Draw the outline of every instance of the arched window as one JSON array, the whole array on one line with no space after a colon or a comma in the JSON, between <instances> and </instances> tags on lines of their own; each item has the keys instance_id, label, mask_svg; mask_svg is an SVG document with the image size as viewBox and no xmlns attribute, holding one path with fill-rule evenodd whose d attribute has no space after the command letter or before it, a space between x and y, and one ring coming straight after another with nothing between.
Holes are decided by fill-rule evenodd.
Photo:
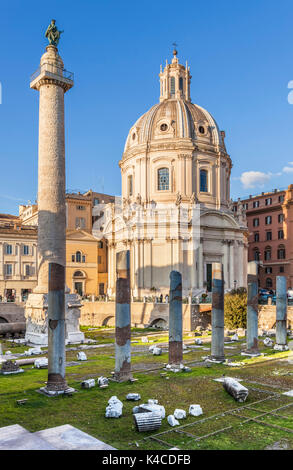
<instances>
[{"instance_id":1,"label":"arched window","mask_svg":"<svg viewBox=\"0 0 293 470\"><path fill-rule=\"evenodd\" d=\"M179 79L179 88L182 92L183 90L183 79L181 76Z\"/></svg>"},{"instance_id":2,"label":"arched window","mask_svg":"<svg viewBox=\"0 0 293 470\"><path fill-rule=\"evenodd\" d=\"M175 94L175 77L171 77L170 84L171 92L171 96L174 96Z\"/></svg>"},{"instance_id":3,"label":"arched window","mask_svg":"<svg viewBox=\"0 0 293 470\"><path fill-rule=\"evenodd\" d=\"M76 262L81 262L81 252L79 251L77 251L75 257Z\"/></svg>"},{"instance_id":4,"label":"arched window","mask_svg":"<svg viewBox=\"0 0 293 470\"><path fill-rule=\"evenodd\" d=\"M128 196L132 196L133 194L133 179L132 175L129 175L128 178Z\"/></svg>"},{"instance_id":5,"label":"arched window","mask_svg":"<svg viewBox=\"0 0 293 470\"><path fill-rule=\"evenodd\" d=\"M266 281L266 288L272 288L273 284L272 280L271 278L267 278Z\"/></svg>"},{"instance_id":6,"label":"arched window","mask_svg":"<svg viewBox=\"0 0 293 470\"><path fill-rule=\"evenodd\" d=\"M264 256L264 260L267 261L271 259L271 247L267 246L265 249Z\"/></svg>"},{"instance_id":7,"label":"arched window","mask_svg":"<svg viewBox=\"0 0 293 470\"><path fill-rule=\"evenodd\" d=\"M167 168L162 168L158 170L158 190L169 190L169 169Z\"/></svg>"},{"instance_id":8,"label":"arched window","mask_svg":"<svg viewBox=\"0 0 293 470\"><path fill-rule=\"evenodd\" d=\"M200 192L208 192L208 171L206 170L200 170Z\"/></svg>"},{"instance_id":9,"label":"arched window","mask_svg":"<svg viewBox=\"0 0 293 470\"><path fill-rule=\"evenodd\" d=\"M74 279L75 278L85 277L83 272L81 271L75 271L73 275Z\"/></svg>"},{"instance_id":10,"label":"arched window","mask_svg":"<svg viewBox=\"0 0 293 470\"><path fill-rule=\"evenodd\" d=\"M283 245L279 245L277 252L277 255L278 259L285 259L286 257L285 246Z\"/></svg>"}]
</instances>

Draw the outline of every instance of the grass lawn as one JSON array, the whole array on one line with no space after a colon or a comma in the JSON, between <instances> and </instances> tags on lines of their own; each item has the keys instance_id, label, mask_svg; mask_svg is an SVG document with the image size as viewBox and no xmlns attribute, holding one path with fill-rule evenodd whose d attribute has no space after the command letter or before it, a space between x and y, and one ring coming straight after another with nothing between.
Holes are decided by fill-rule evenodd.
<instances>
[{"instance_id":1,"label":"grass lawn","mask_svg":"<svg viewBox=\"0 0 293 470\"><path fill-rule=\"evenodd\" d=\"M245 363L237 367L204 363L202 358L210 353L203 349L193 349L183 356L185 364L191 365L192 372L169 373L161 377L164 365L168 362L167 344L163 344L163 356L152 356L148 351L150 344L141 342L141 336L148 336L153 343L165 343L168 339L166 332L155 332L151 330L133 330L132 359L133 375L139 380L134 383L111 383L107 389L81 389L81 381L87 378L96 378L102 375L111 376L115 363L114 328L99 328L94 330L83 328L88 338L96 340L101 347L86 350L88 361L66 368L67 382L78 391L70 397L48 398L36 392L47 381L47 370L39 370L26 365L24 374L0 377L0 427L19 423L31 432L64 424L70 424L119 449L167 449L175 446L181 449L263 449L280 441L285 442L288 448L293 449L293 398L281 395L285 391L293 388L293 361L291 352L278 353L266 348L261 349L264 355L252 360L240 355L243 340L234 344L235 349L226 349L226 357L232 362ZM160 404L165 406L167 416L177 408L189 409L189 404L201 404L204 414L198 417L189 416L180 422L180 427L171 428L165 418L159 431L148 433L139 433L135 430L132 409L137 403L126 401L125 397L128 392L141 393L142 403L151 398L158 399ZM238 403L224 391L222 384L212 380L223 375L243 378L243 384L249 388L249 395L245 404ZM124 404L122 417L118 419L106 419L104 415L108 399L115 394ZM13 343L2 341L3 351L23 352L27 347L19 346L13 347ZM77 351L67 351L67 361L76 361ZM288 404L291 405L273 414L264 414ZM17 405L16 400L24 398L29 399L25 405ZM210 348L210 336L203 339L205 348ZM186 335L185 342L193 342L191 335Z\"/></svg>"}]
</instances>

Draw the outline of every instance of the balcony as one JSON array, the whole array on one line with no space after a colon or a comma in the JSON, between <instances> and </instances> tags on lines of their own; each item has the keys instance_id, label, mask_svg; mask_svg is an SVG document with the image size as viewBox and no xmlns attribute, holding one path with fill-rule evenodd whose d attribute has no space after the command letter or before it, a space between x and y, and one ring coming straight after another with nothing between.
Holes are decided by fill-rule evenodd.
<instances>
[{"instance_id":1,"label":"balcony","mask_svg":"<svg viewBox=\"0 0 293 470\"><path fill-rule=\"evenodd\" d=\"M69 90L73 85L74 78L74 74L64 69L58 67L54 64L48 63L44 63L31 75L30 82L30 88L36 88L36 84L40 81L38 80L45 78L60 81L66 84Z\"/></svg>"}]
</instances>

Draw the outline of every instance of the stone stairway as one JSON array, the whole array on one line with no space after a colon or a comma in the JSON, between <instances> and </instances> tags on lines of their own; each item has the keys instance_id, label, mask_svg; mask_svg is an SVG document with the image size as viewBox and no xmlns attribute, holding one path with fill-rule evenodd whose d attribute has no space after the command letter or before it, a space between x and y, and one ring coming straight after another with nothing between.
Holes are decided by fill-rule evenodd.
<instances>
[{"instance_id":1,"label":"stone stairway","mask_svg":"<svg viewBox=\"0 0 293 470\"><path fill-rule=\"evenodd\" d=\"M17 424L0 428L0 450L114 450L116 449L68 424L32 433L28 431L20 425Z\"/></svg>"}]
</instances>

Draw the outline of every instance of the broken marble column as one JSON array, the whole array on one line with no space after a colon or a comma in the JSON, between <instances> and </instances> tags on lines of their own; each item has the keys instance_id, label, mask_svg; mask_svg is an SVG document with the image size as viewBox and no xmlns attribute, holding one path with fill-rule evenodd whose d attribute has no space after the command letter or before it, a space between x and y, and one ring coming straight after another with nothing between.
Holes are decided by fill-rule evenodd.
<instances>
[{"instance_id":1,"label":"broken marble column","mask_svg":"<svg viewBox=\"0 0 293 470\"><path fill-rule=\"evenodd\" d=\"M81 387L84 388L88 389L94 387L95 387L95 379L86 379L88 380L84 380L81 384Z\"/></svg>"},{"instance_id":2,"label":"broken marble column","mask_svg":"<svg viewBox=\"0 0 293 470\"><path fill-rule=\"evenodd\" d=\"M248 394L248 389L241 384L236 380L232 378L228 377L226 377L223 382L223 386L226 391L238 402L245 402L247 398Z\"/></svg>"},{"instance_id":3,"label":"broken marble column","mask_svg":"<svg viewBox=\"0 0 293 470\"><path fill-rule=\"evenodd\" d=\"M65 378L65 366L66 362L65 349L65 266L57 263L49 263L48 309L48 380L44 392L58 392L65 391L68 387Z\"/></svg>"},{"instance_id":4,"label":"broken marble column","mask_svg":"<svg viewBox=\"0 0 293 470\"><path fill-rule=\"evenodd\" d=\"M148 412L144 413L138 413L133 415L137 431L140 432L144 432L153 431L159 429L161 425L162 419L160 413L156 412Z\"/></svg>"},{"instance_id":5,"label":"broken marble column","mask_svg":"<svg viewBox=\"0 0 293 470\"><path fill-rule=\"evenodd\" d=\"M169 312L169 364L178 364L182 363L183 357L182 325L182 278L181 274L177 271L172 271L170 274L170 289Z\"/></svg>"},{"instance_id":6,"label":"broken marble column","mask_svg":"<svg viewBox=\"0 0 293 470\"><path fill-rule=\"evenodd\" d=\"M125 250L116 254L116 269L117 273L116 290L115 330L115 371L113 379L120 382L126 381L132 379L131 366L131 323L130 300L130 254L129 250Z\"/></svg>"},{"instance_id":7,"label":"broken marble column","mask_svg":"<svg viewBox=\"0 0 293 470\"><path fill-rule=\"evenodd\" d=\"M276 343L274 347L275 350L283 351L288 350L287 339L287 281L285 276L277 276L276 279Z\"/></svg>"},{"instance_id":8,"label":"broken marble column","mask_svg":"<svg viewBox=\"0 0 293 470\"><path fill-rule=\"evenodd\" d=\"M247 282L248 282L247 299L247 352L253 354L258 354L258 266L257 262L253 261L248 263L248 271Z\"/></svg>"},{"instance_id":9,"label":"broken marble column","mask_svg":"<svg viewBox=\"0 0 293 470\"><path fill-rule=\"evenodd\" d=\"M212 268L212 330L211 353L211 358L216 361L224 361L225 357L224 352L224 288L223 269L223 265L219 263L213 263Z\"/></svg>"}]
</instances>

